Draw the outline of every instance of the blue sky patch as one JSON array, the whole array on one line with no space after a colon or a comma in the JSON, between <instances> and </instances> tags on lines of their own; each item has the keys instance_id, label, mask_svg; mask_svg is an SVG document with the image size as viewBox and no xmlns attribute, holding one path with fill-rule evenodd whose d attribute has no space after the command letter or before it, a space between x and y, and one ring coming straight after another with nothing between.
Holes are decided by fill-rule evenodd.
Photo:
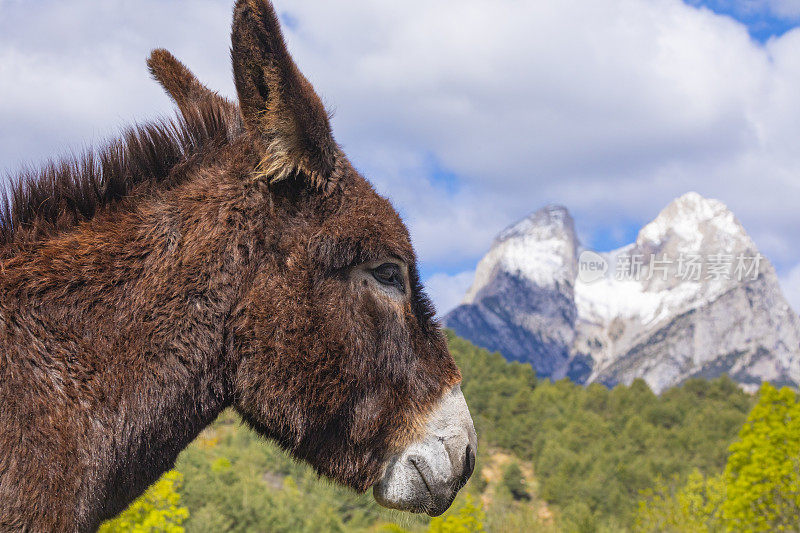
<instances>
[{"instance_id":1,"label":"blue sky patch","mask_svg":"<svg viewBox=\"0 0 800 533\"><path fill-rule=\"evenodd\" d=\"M457 193L460 187L460 180L457 174L444 167L435 155L430 152L426 158L427 173L432 183L446 192L451 195Z\"/></svg>"},{"instance_id":2,"label":"blue sky patch","mask_svg":"<svg viewBox=\"0 0 800 533\"><path fill-rule=\"evenodd\" d=\"M282 24L291 30L296 30L299 24L298 18L289 13L285 11L281 11L279 14L279 18Z\"/></svg>"},{"instance_id":3,"label":"blue sky patch","mask_svg":"<svg viewBox=\"0 0 800 533\"><path fill-rule=\"evenodd\" d=\"M589 240L588 247L594 250L602 252L611 251L634 242L640 230L644 224L639 222L629 221L623 223L612 227L606 226L597 227L592 233Z\"/></svg>"},{"instance_id":4,"label":"blue sky patch","mask_svg":"<svg viewBox=\"0 0 800 533\"><path fill-rule=\"evenodd\" d=\"M728 16L744 24L747 28L752 38L762 44L773 37L778 37L800 25L800 14L793 16L776 11L771 2L764 0L759 1L749 0L683 0L689 5L701 7L705 7L718 14Z\"/></svg>"}]
</instances>

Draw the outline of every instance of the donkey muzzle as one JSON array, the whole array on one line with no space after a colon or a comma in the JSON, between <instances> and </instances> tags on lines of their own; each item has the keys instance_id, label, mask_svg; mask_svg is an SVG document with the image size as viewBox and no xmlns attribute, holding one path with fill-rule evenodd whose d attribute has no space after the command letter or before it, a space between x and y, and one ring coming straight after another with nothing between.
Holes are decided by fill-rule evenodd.
<instances>
[{"instance_id":1,"label":"donkey muzzle","mask_svg":"<svg viewBox=\"0 0 800 533\"><path fill-rule=\"evenodd\" d=\"M409 446L390 460L383 477L373 488L373 494L377 502L385 507L414 512L424 512L432 516L439 516L450 506L458 492L465 484L474 470L477 447L477 438L469 411L460 388L456 386L444 396L427 421L423 437Z\"/></svg>"}]
</instances>

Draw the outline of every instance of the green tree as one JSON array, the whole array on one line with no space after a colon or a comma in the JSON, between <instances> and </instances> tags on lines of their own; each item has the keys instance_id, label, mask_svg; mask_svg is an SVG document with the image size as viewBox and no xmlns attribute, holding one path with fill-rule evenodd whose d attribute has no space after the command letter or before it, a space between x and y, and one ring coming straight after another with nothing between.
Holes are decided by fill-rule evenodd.
<instances>
[{"instance_id":1,"label":"green tree","mask_svg":"<svg viewBox=\"0 0 800 533\"><path fill-rule=\"evenodd\" d=\"M723 507L723 512L729 527L739 531L780 531L795 530L800 522L800 409L795 392L785 387L779 390L766 383L761 388L759 401L750 414L739 435L739 440L730 446L730 455L725 471L727 487L727 497Z\"/></svg>"},{"instance_id":2,"label":"green tree","mask_svg":"<svg viewBox=\"0 0 800 533\"><path fill-rule=\"evenodd\" d=\"M515 462L511 462L504 470L502 480L504 486L515 500L530 500L530 496L525 485L525 480L519 465Z\"/></svg>"},{"instance_id":3,"label":"green tree","mask_svg":"<svg viewBox=\"0 0 800 533\"><path fill-rule=\"evenodd\" d=\"M675 491L677 477L670 484L660 479L653 488L643 491L635 521L635 530L641 532L676 532L709 533L723 531L721 510L725 497L725 484L722 475L707 477L695 468L689 475L685 485Z\"/></svg>"},{"instance_id":4,"label":"green tree","mask_svg":"<svg viewBox=\"0 0 800 533\"><path fill-rule=\"evenodd\" d=\"M190 516L187 508L180 506L180 495L178 491L182 483L182 476L180 472L173 470L164 474L161 479L152 486L117 517L102 524L99 529L99 533L184 533L184 528L180 525Z\"/></svg>"},{"instance_id":5,"label":"green tree","mask_svg":"<svg viewBox=\"0 0 800 533\"><path fill-rule=\"evenodd\" d=\"M467 494L465 499L465 503L456 511L444 516L432 519L427 533L480 533L484 531L483 522L485 518L485 514L481 507L480 503L475 503L471 495Z\"/></svg>"},{"instance_id":6,"label":"green tree","mask_svg":"<svg viewBox=\"0 0 800 533\"><path fill-rule=\"evenodd\" d=\"M696 470L690 474L685 485L678 490L674 489L677 479L670 485L660 482L654 488L643 492L636 518L636 530L641 531L672 531L709 532L726 530L740 532L796 531L800 520L800 403L795 392L787 388L779 390L765 382L761 389L758 402L752 410L740 431L738 440L730 446L728 462L722 475L705 478Z\"/></svg>"}]
</instances>

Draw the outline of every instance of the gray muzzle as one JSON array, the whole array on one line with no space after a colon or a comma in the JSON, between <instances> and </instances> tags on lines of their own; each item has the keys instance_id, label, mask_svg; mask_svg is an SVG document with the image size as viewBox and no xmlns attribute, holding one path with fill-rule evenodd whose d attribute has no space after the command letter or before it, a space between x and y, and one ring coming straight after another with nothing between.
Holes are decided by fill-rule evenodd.
<instances>
[{"instance_id":1,"label":"gray muzzle","mask_svg":"<svg viewBox=\"0 0 800 533\"><path fill-rule=\"evenodd\" d=\"M477 437L469 411L459 385L457 385L443 397L428 419L423 437L390 460L383 477L373 488L373 494L377 502L385 507L414 512L424 512L432 516L439 516L449 507L474 470L477 447Z\"/></svg>"}]
</instances>

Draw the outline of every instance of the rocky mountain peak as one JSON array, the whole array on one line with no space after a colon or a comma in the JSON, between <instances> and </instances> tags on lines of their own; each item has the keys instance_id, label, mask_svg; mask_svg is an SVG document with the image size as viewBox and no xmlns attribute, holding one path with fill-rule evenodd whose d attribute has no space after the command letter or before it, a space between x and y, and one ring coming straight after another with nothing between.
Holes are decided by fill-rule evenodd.
<instances>
[{"instance_id":1,"label":"rocky mountain peak","mask_svg":"<svg viewBox=\"0 0 800 533\"><path fill-rule=\"evenodd\" d=\"M550 287L560 284L573 284L576 274L576 261L579 244L575 232L574 221L566 208L562 206L549 205L541 209L503 230L495 240L489 252L478 265L474 282L462 303L472 303L491 283L500 272L522 278L542 287Z\"/></svg>"},{"instance_id":2,"label":"rocky mountain peak","mask_svg":"<svg viewBox=\"0 0 800 533\"><path fill-rule=\"evenodd\" d=\"M783 297L773 267L761 254L733 213L721 202L690 192L672 201L640 231L635 242L609 253L586 252L579 262L603 265L602 276L577 276L580 248L569 211L559 206L546 206L501 232L477 267L475 280L461 305L445 317L445 325L482 347L499 351L509 359L530 362L539 375L557 378L567 376L579 382L628 383L641 376L658 392L692 377L715 377L725 372L745 387L755 388L763 379L782 384L800 385L800 320Z\"/></svg>"},{"instance_id":3,"label":"rocky mountain peak","mask_svg":"<svg viewBox=\"0 0 800 533\"><path fill-rule=\"evenodd\" d=\"M496 239L494 245L515 238L535 237L540 239L545 238L556 238L575 239L574 221L567 208L559 205L549 205L532 213L528 216L503 230Z\"/></svg>"},{"instance_id":4,"label":"rocky mountain peak","mask_svg":"<svg viewBox=\"0 0 800 533\"><path fill-rule=\"evenodd\" d=\"M674 200L663 209L655 219L641 229L636 241L637 248L659 248L671 242L677 251L696 251L713 249L719 252L747 250L756 249L754 244L742 226L728 207L718 200L705 198L696 192L689 192Z\"/></svg>"},{"instance_id":5,"label":"rocky mountain peak","mask_svg":"<svg viewBox=\"0 0 800 533\"><path fill-rule=\"evenodd\" d=\"M539 375L562 376L567 374L570 348L573 343L576 314L573 291L577 272L578 241L576 237L573 220L566 208L559 206L546 206L499 233L487 255L478 263L474 282L461 304L444 318L446 325L479 345L531 363Z\"/></svg>"}]
</instances>

